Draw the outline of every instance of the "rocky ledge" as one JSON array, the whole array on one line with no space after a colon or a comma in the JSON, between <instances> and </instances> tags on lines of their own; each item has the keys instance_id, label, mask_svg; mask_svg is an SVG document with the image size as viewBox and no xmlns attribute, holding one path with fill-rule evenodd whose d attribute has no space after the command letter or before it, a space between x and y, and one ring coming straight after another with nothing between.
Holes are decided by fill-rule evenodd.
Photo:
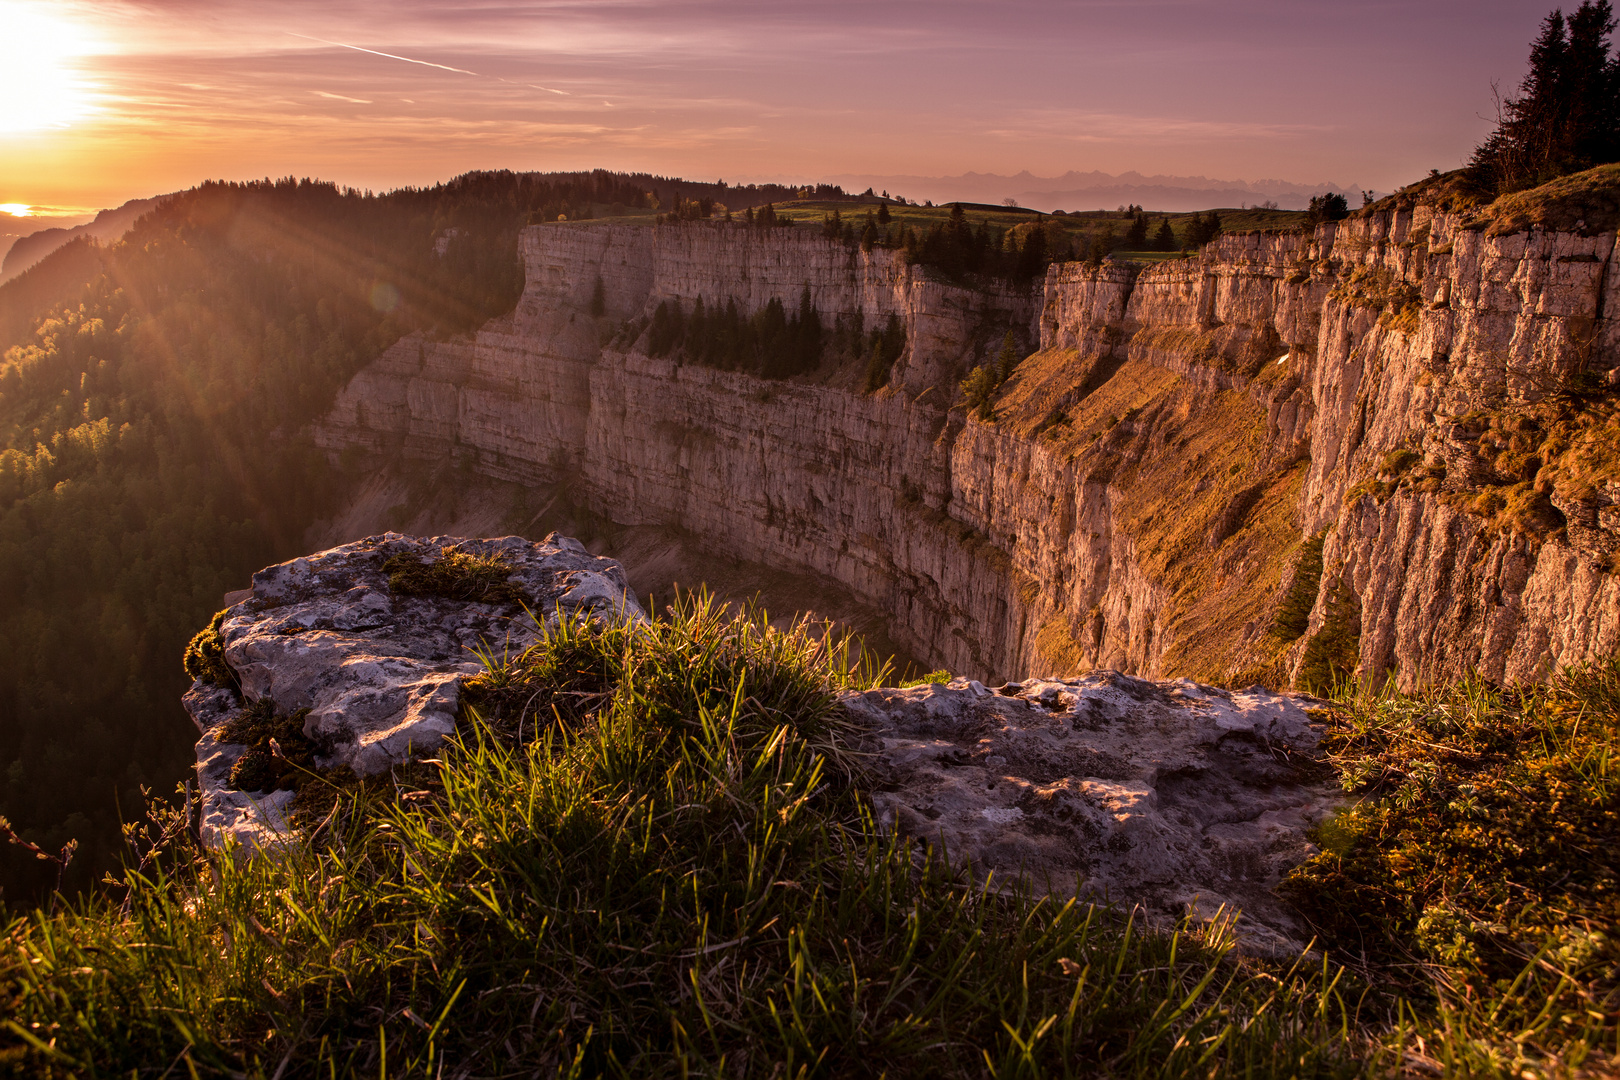
<instances>
[{"instance_id":1,"label":"rocky ledge","mask_svg":"<svg viewBox=\"0 0 1620 1080\"><path fill-rule=\"evenodd\" d=\"M1038 679L990 690L974 680L846 694L842 701L870 740L870 797L883 825L940 845L955 863L993 881L1022 878L1040 890L1141 905L1154 917L1241 909L1240 931L1250 948L1288 953L1301 947L1301 927L1272 890L1286 872L1313 852L1305 831L1333 811L1336 795L1315 755L1321 732L1306 710L1310 699L1097 672L1080 679ZM250 595L216 619L213 675L195 681L184 702L203 735L197 745L204 841L264 845L284 837L291 791L277 790L278 764L305 752L314 767L373 774L434 748L454 727L462 683L482 670L479 652L514 655L533 642L556 612L585 610L606 617L646 618L627 593L620 564L588 554L577 541L553 534L544 541L420 539L390 533L268 568L255 575ZM211 644L202 634L193 652L206 654Z\"/></svg>"},{"instance_id":2,"label":"rocky ledge","mask_svg":"<svg viewBox=\"0 0 1620 1080\"><path fill-rule=\"evenodd\" d=\"M437 746L454 728L462 682L483 670L478 652L516 655L535 640L542 622L563 610L646 618L628 591L620 564L590 555L576 540L554 534L539 544L514 536L499 539L413 538L390 532L267 568L255 574L249 596L216 618L218 664L212 678L197 678L183 700L202 736L197 745L202 838L217 847L228 837L259 846L286 833L283 813L294 794L289 790L252 790L252 781L276 773L274 767L244 770L244 757L257 752L243 740L244 729L262 730L282 717L281 730L302 733L315 767L372 775ZM278 743L272 752L294 756L291 747Z\"/></svg>"},{"instance_id":3,"label":"rocky ledge","mask_svg":"<svg viewBox=\"0 0 1620 1080\"><path fill-rule=\"evenodd\" d=\"M1036 679L991 690L967 679L901 690L881 689L848 696L846 705L865 720L878 744L872 800L883 824L940 844L953 859L970 862L975 874L1024 878L1043 891L1140 905L1157 917L1242 912L1237 928L1250 949L1296 955L1308 934L1273 890L1285 874L1315 851L1305 832L1333 812L1339 795L1315 756L1321 732L1306 710L1312 699L1273 694L1259 687L1236 693L1187 681L1151 682L1103 670L1079 679Z\"/></svg>"}]
</instances>

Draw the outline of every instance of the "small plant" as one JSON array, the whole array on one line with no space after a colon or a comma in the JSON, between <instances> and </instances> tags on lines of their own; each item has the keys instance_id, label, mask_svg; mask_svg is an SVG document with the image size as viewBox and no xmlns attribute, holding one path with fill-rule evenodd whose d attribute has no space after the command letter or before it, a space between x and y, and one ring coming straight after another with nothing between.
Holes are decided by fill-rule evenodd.
<instances>
[{"instance_id":1,"label":"small plant","mask_svg":"<svg viewBox=\"0 0 1620 1080\"><path fill-rule=\"evenodd\" d=\"M1332 713L1328 743L1331 763L1356 801L1318 833L1322 852L1293 872L1284 889L1332 946L1372 964L1414 1000L1428 1000L1441 1022L1430 1054L1450 1062L1457 1075L1551 1075L1584 1067L1608 1076L1620 1047L1615 1017L1620 1016L1620 877L1614 853L1620 852L1620 659L1558 673L1544 685L1504 691L1473 677L1411 695L1367 688L1350 693Z\"/></svg>"},{"instance_id":2,"label":"small plant","mask_svg":"<svg viewBox=\"0 0 1620 1080\"><path fill-rule=\"evenodd\" d=\"M496 554L485 556L462 551L453 546L444 546L437 559L429 560L407 553L395 555L384 563L383 571L388 574L390 590L401 595L438 597L496 605L518 605L528 600L520 588L508 581L514 569L504 555Z\"/></svg>"},{"instance_id":3,"label":"small plant","mask_svg":"<svg viewBox=\"0 0 1620 1080\"><path fill-rule=\"evenodd\" d=\"M214 731L220 742L244 745L248 748L231 768L230 785L240 791L297 790L302 776L315 768L316 747L304 734L304 721L310 710L306 707L287 714L278 714L274 702L267 698L247 705L233 718L223 723Z\"/></svg>"},{"instance_id":4,"label":"small plant","mask_svg":"<svg viewBox=\"0 0 1620 1080\"><path fill-rule=\"evenodd\" d=\"M194 679L222 687L238 687L237 677L225 660L223 643L220 628L229 608L216 613L206 628L198 632L187 645L183 657L183 665L186 673Z\"/></svg>"}]
</instances>

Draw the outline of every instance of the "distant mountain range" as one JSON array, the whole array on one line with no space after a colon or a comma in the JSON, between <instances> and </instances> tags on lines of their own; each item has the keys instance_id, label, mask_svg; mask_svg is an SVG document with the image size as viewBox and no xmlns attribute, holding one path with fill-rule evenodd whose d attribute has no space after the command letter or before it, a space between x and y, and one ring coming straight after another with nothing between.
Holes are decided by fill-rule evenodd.
<instances>
[{"instance_id":1,"label":"distant mountain range","mask_svg":"<svg viewBox=\"0 0 1620 1080\"><path fill-rule=\"evenodd\" d=\"M90 236L103 242L115 240L123 236L141 216L167 196L132 200L114 209L101 210L89 223L70 228L57 227L44 229L16 239L4 253L4 261L0 265L0 283L17 276L51 253L80 236Z\"/></svg>"},{"instance_id":2,"label":"distant mountain range","mask_svg":"<svg viewBox=\"0 0 1620 1080\"><path fill-rule=\"evenodd\" d=\"M997 203L1011 197L1021 205L1045 211L1110 209L1135 203L1149 210L1182 211L1247 206L1273 201L1282 209L1304 209L1312 196L1327 193L1344 194L1354 207L1360 205L1360 190L1328 182L1304 184L1280 180L1218 180L1200 176L1145 175L1134 171L1121 174L1070 171L1058 177L1042 178L1025 171L1012 175L973 173L947 177L907 175L848 175L829 177L829 182L841 184L848 191L862 191L868 187L918 201L967 201Z\"/></svg>"}]
</instances>

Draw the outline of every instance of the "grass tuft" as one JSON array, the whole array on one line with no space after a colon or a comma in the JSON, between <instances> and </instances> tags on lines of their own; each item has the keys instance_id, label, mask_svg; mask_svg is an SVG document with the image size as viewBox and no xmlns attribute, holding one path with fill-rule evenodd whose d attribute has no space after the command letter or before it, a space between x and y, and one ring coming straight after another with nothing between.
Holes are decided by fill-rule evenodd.
<instances>
[{"instance_id":1,"label":"grass tuft","mask_svg":"<svg viewBox=\"0 0 1620 1080\"><path fill-rule=\"evenodd\" d=\"M183 663L186 673L195 679L221 687L238 687L238 680L224 659L224 648L220 627L229 609L216 612L206 628L198 632L189 642L183 655Z\"/></svg>"}]
</instances>

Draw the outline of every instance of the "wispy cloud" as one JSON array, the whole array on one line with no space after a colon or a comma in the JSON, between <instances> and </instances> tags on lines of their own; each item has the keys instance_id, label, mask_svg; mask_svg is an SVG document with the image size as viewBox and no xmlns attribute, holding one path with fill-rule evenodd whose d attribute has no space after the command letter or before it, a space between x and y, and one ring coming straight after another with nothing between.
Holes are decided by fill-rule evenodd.
<instances>
[{"instance_id":1,"label":"wispy cloud","mask_svg":"<svg viewBox=\"0 0 1620 1080\"><path fill-rule=\"evenodd\" d=\"M313 90L310 92L323 98L361 104L373 104L372 99L362 99L328 92L319 90Z\"/></svg>"}]
</instances>

